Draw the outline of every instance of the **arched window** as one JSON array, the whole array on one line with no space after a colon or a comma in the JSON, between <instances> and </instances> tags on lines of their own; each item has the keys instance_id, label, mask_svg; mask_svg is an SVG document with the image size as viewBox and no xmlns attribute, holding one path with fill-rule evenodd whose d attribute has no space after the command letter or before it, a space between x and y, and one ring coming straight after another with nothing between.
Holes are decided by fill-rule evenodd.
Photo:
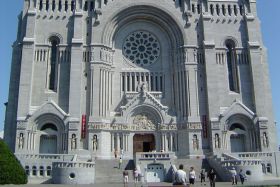
<instances>
[{"instance_id":1,"label":"arched window","mask_svg":"<svg viewBox=\"0 0 280 187\"><path fill-rule=\"evenodd\" d=\"M56 3L55 0L53 0L52 3L52 11L54 11L56 7Z\"/></svg>"},{"instance_id":2,"label":"arched window","mask_svg":"<svg viewBox=\"0 0 280 187\"><path fill-rule=\"evenodd\" d=\"M71 11L74 11L75 9L75 2L72 0L71 3Z\"/></svg>"},{"instance_id":3,"label":"arched window","mask_svg":"<svg viewBox=\"0 0 280 187\"><path fill-rule=\"evenodd\" d=\"M51 169L52 171L51 167L52 166L47 166L47 176L51 176Z\"/></svg>"},{"instance_id":4,"label":"arched window","mask_svg":"<svg viewBox=\"0 0 280 187\"><path fill-rule=\"evenodd\" d=\"M231 17L232 13L231 5L228 5L228 13Z\"/></svg>"},{"instance_id":5,"label":"arched window","mask_svg":"<svg viewBox=\"0 0 280 187\"><path fill-rule=\"evenodd\" d=\"M234 6L234 15L237 16L238 14L237 6L235 4Z\"/></svg>"},{"instance_id":6,"label":"arched window","mask_svg":"<svg viewBox=\"0 0 280 187\"><path fill-rule=\"evenodd\" d=\"M49 9L49 0L46 0L46 11L50 10Z\"/></svg>"},{"instance_id":7,"label":"arched window","mask_svg":"<svg viewBox=\"0 0 280 187\"><path fill-rule=\"evenodd\" d=\"M31 175L30 174L29 166L25 166L25 171L27 176Z\"/></svg>"},{"instance_id":8,"label":"arched window","mask_svg":"<svg viewBox=\"0 0 280 187\"><path fill-rule=\"evenodd\" d=\"M55 91L56 89L57 70L57 64L58 48L59 40L55 37L51 37L50 40L51 46L51 50L50 63L48 67L48 89L51 90Z\"/></svg>"},{"instance_id":9,"label":"arched window","mask_svg":"<svg viewBox=\"0 0 280 187\"><path fill-rule=\"evenodd\" d=\"M238 70L237 67L235 55L235 45L233 41L229 40L227 42L226 40L226 45L227 63L228 75L229 87L230 91L237 92L239 92Z\"/></svg>"},{"instance_id":10,"label":"arched window","mask_svg":"<svg viewBox=\"0 0 280 187\"><path fill-rule=\"evenodd\" d=\"M39 172L40 176L43 176L44 174L44 167L42 166L40 166Z\"/></svg>"},{"instance_id":11,"label":"arched window","mask_svg":"<svg viewBox=\"0 0 280 187\"><path fill-rule=\"evenodd\" d=\"M32 168L32 175L35 176L37 175L37 168L38 167L34 166Z\"/></svg>"},{"instance_id":12,"label":"arched window","mask_svg":"<svg viewBox=\"0 0 280 187\"><path fill-rule=\"evenodd\" d=\"M217 3L216 8L216 12L219 17L220 14L220 7Z\"/></svg>"},{"instance_id":13,"label":"arched window","mask_svg":"<svg viewBox=\"0 0 280 187\"><path fill-rule=\"evenodd\" d=\"M226 10L225 5L222 5L222 13L225 17L226 13Z\"/></svg>"},{"instance_id":14,"label":"arched window","mask_svg":"<svg viewBox=\"0 0 280 187\"><path fill-rule=\"evenodd\" d=\"M58 6L58 10L61 11L62 9L62 1L60 0Z\"/></svg>"},{"instance_id":15,"label":"arched window","mask_svg":"<svg viewBox=\"0 0 280 187\"><path fill-rule=\"evenodd\" d=\"M210 6L210 9L211 15L214 15L214 7L212 3Z\"/></svg>"},{"instance_id":16,"label":"arched window","mask_svg":"<svg viewBox=\"0 0 280 187\"><path fill-rule=\"evenodd\" d=\"M40 0L39 5L39 10L41 11L43 8L43 4L42 0Z\"/></svg>"}]
</instances>

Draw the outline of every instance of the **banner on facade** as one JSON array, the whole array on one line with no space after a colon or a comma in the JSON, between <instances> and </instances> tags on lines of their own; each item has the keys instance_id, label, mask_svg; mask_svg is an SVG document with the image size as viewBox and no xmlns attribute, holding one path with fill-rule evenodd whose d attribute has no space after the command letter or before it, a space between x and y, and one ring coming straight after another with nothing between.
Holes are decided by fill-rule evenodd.
<instances>
[{"instance_id":1,"label":"banner on facade","mask_svg":"<svg viewBox=\"0 0 280 187\"><path fill-rule=\"evenodd\" d=\"M81 139L85 139L86 137L86 115L82 115L82 119L81 126L82 124L81 129Z\"/></svg>"},{"instance_id":2,"label":"banner on facade","mask_svg":"<svg viewBox=\"0 0 280 187\"><path fill-rule=\"evenodd\" d=\"M203 133L203 137L206 138L208 137L208 133L207 122L207 115L203 115L202 117L202 121Z\"/></svg>"}]
</instances>

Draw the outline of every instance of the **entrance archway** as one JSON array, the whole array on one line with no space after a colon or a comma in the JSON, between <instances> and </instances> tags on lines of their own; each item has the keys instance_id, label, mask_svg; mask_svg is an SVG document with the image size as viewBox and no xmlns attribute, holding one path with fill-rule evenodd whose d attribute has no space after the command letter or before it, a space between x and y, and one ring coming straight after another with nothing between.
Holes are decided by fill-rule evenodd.
<instances>
[{"instance_id":1,"label":"entrance archway","mask_svg":"<svg viewBox=\"0 0 280 187\"><path fill-rule=\"evenodd\" d=\"M46 124L39 130L41 131L40 142L39 153L42 154L57 154L58 152L58 148L57 150L58 145L57 138L58 129L57 129L56 125L49 123L50 124Z\"/></svg>"},{"instance_id":2,"label":"entrance archway","mask_svg":"<svg viewBox=\"0 0 280 187\"><path fill-rule=\"evenodd\" d=\"M153 150L155 150L155 136L152 134L135 134L133 138L133 152L134 154L138 152L149 152Z\"/></svg>"}]
</instances>

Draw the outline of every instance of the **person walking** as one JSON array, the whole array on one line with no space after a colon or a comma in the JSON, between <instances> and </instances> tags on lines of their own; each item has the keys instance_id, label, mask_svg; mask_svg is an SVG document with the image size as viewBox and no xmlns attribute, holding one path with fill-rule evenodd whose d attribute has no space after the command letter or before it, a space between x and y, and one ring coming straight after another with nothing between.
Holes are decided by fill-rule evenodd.
<instances>
[{"instance_id":1,"label":"person walking","mask_svg":"<svg viewBox=\"0 0 280 187\"><path fill-rule=\"evenodd\" d=\"M204 183L204 187L206 185L205 176L205 170L202 169L200 173L200 177L201 185Z\"/></svg>"},{"instance_id":2,"label":"person walking","mask_svg":"<svg viewBox=\"0 0 280 187\"><path fill-rule=\"evenodd\" d=\"M124 170L123 173L123 177L124 185L125 187L128 183L128 175L129 175L127 170Z\"/></svg>"},{"instance_id":3,"label":"person walking","mask_svg":"<svg viewBox=\"0 0 280 187\"><path fill-rule=\"evenodd\" d=\"M183 165L181 165L183 164L179 165L179 169L175 172L175 176L174 178L173 185L186 185L187 183L187 177L186 173L183 169Z\"/></svg>"},{"instance_id":4,"label":"person walking","mask_svg":"<svg viewBox=\"0 0 280 187\"><path fill-rule=\"evenodd\" d=\"M122 161L122 157L120 157L119 160L119 169L121 169Z\"/></svg>"},{"instance_id":5,"label":"person walking","mask_svg":"<svg viewBox=\"0 0 280 187\"><path fill-rule=\"evenodd\" d=\"M189 181L190 185L194 185L196 177L196 173L195 172L194 167L191 167L189 173Z\"/></svg>"},{"instance_id":6,"label":"person walking","mask_svg":"<svg viewBox=\"0 0 280 187\"><path fill-rule=\"evenodd\" d=\"M243 171L242 168L239 173L239 177L242 185L243 185L245 180L246 176Z\"/></svg>"},{"instance_id":7,"label":"person walking","mask_svg":"<svg viewBox=\"0 0 280 187\"><path fill-rule=\"evenodd\" d=\"M215 171L213 170L215 169L210 169L210 170L207 175L207 176L209 179L210 183L210 187L215 187L216 175Z\"/></svg>"},{"instance_id":8,"label":"person walking","mask_svg":"<svg viewBox=\"0 0 280 187\"><path fill-rule=\"evenodd\" d=\"M237 185L237 172L235 168L233 167L231 171L231 175L232 185Z\"/></svg>"}]
</instances>

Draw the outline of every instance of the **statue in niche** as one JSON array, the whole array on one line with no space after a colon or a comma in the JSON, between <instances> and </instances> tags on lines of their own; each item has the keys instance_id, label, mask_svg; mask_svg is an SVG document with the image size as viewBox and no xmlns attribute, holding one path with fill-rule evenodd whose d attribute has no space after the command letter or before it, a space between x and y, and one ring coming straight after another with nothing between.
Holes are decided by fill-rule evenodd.
<instances>
[{"instance_id":1,"label":"statue in niche","mask_svg":"<svg viewBox=\"0 0 280 187\"><path fill-rule=\"evenodd\" d=\"M265 147L269 147L269 143L268 138L266 132L264 132L263 135L263 146Z\"/></svg>"},{"instance_id":2,"label":"statue in niche","mask_svg":"<svg viewBox=\"0 0 280 187\"><path fill-rule=\"evenodd\" d=\"M220 139L219 134L215 134L215 141L214 139L215 144L215 148L220 148Z\"/></svg>"},{"instance_id":3,"label":"statue in niche","mask_svg":"<svg viewBox=\"0 0 280 187\"><path fill-rule=\"evenodd\" d=\"M23 133L20 133L18 140L19 140L18 143L18 147L19 149L23 149L24 145L24 140Z\"/></svg>"},{"instance_id":4,"label":"statue in niche","mask_svg":"<svg viewBox=\"0 0 280 187\"><path fill-rule=\"evenodd\" d=\"M143 93L147 92L148 90L147 83L143 82L145 83L139 83L137 87L137 91Z\"/></svg>"},{"instance_id":5,"label":"statue in niche","mask_svg":"<svg viewBox=\"0 0 280 187\"><path fill-rule=\"evenodd\" d=\"M72 134L71 141L71 150L73 150L77 149L77 141L76 134Z\"/></svg>"},{"instance_id":6,"label":"statue in niche","mask_svg":"<svg viewBox=\"0 0 280 187\"><path fill-rule=\"evenodd\" d=\"M97 151L98 149L98 142L97 135L94 135L93 138L92 142L93 144L93 151Z\"/></svg>"},{"instance_id":7,"label":"statue in niche","mask_svg":"<svg viewBox=\"0 0 280 187\"><path fill-rule=\"evenodd\" d=\"M194 150L198 150L199 148L199 141L197 137L197 135L193 135L193 148Z\"/></svg>"}]
</instances>

